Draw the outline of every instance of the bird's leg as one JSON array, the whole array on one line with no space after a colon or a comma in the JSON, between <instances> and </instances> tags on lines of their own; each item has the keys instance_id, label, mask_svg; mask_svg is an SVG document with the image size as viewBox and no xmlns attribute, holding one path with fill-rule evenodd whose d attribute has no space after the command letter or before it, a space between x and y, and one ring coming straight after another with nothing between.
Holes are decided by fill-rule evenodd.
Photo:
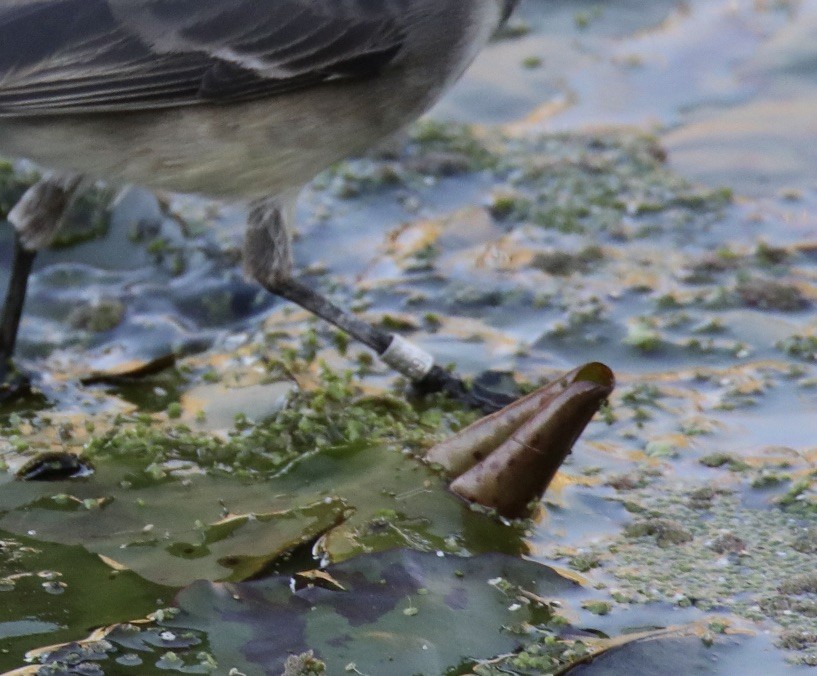
<instances>
[{"instance_id":1,"label":"bird's leg","mask_svg":"<svg viewBox=\"0 0 817 676\"><path fill-rule=\"evenodd\" d=\"M27 388L27 378L15 372L12 360L30 272L37 252L27 250L23 245L19 234L15 233L14 249L10 280L0 322L0 403L23 393Z\"/></svg>"},{"instance_id":2,"label":"bird's leg","mask_svg":"<svg viewBox=\"0 0 817 676\"><path fill-rule=\"evenodd\" d=\"M497 410L511 401L505 397L483 396L468 390L461 380L434 363L434 357L401 336L379 329L338 307L312 288L291 276L293 267L290 241L286 226L284 212L279 202L271 199L254 203L250 212L244 250L244 263L247 272L270 292L291 301L336 326L373 350L384 362L409 379L420 393L444 392L468 405L487 411Z\"/></svg>"},{"instance_id":3,"label":"bird's leg","mask_svg":"<svg viewBox=\"0 0 817 676\"><path fill-rule=\"evenodd\" d=\"M5 300L0 317L0 403L25 393L28 388L28 381L25 376L16 372L12 362L30 274L38 249L49 244L58 230L61 218L72 195L80 181L79 177L70 176L44 178L28 189L8 215L8 220L15 228L14 248L11 275Z\"/></svg>"}]
</instances>

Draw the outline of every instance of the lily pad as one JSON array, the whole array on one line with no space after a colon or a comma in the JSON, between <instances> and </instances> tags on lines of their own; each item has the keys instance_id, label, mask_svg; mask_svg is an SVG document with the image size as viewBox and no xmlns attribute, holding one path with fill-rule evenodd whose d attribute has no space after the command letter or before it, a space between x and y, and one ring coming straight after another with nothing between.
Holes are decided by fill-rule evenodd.
<instances>
[{"instance_id":1,"label":"lily pad","mask_svg":"<svg viewBox=\"0 0 817 676\"><path fill-rule=\"evenodd\" d=\"M235 477L205 475L193 464L179 460L149 464L146 459L95 458L95 473L89 477L61 482L35 483L12 480L10 475L0 475L0 527L16 533L34 533L43 540L81 546L105 556L155 582L181 586L199 578L239 580L257 574L269 562L300 545L319 539L319 552L330 561L340 561L355 555L403 547L465 555L492 550L515 554L526 552L523 525L506 523L475 510L448 490L446 480L413 458L392 448L358 442L331 447L304 457L277 476L262 482L242 481Z\"/></svg>"},{"instance_id":2,"label":"lily pad","mask_svg":"<svg viewBox=\"0 0 817 676\"><path fill-rule=\"evenodd\" d=\"M193 460L128 457L116 458L97 457L95 475L43 487L19 481L7 483L0 497L0 527L65 544L80 544L156 582L180 587L197 578L238 581L261 573L280 555L320 538L319 549L327 559L337 562L350 556L401 547L465 555L487 551L524 553L520 528L486 516L449 493L446 479L402 452L363 442L336 445L307 455L264 482L244 482L235 477L207 474ZM455 493L514 517L522 514L530 500L538 498L604 396L612 389L612 375L603 365L588 365L456 436L453 444L468 457L466 445L476 445L487 460L461 475L452 486ZM524 458L528 447L542 448L533 455L533 465ZM493 454L482 438L499 448ZM502 472L495 468L507 456ZM196 452L194 436L188 442ZM520 475L513 467L525 467Z\"/></svg>"},{"instance_id":3,"label":"lily pad","mask_svg":"<svg viewBox=\"0 0 817 676\"><path fill-rule=\"evenodd\" d=\"M547 605L532 602L519 595L520 587L536 597L568 596L578 586L544 565L497 554L463 558L400 550L357 558L329 568L328 572L346 591L311 586L292 592L288 576L237 584L198 582L182 591L176 600L181 612L168 625L182 629L206 632L210 652L225 672L232 668L248 673L281 673L287 657L310 650L326 664L327 673L337 674L353 663L360 674L439 674L475 657L489 657L519 647L525 623L546 623L553 613Z\"/></svg>"},{"instance_id":4,"label":"lily pad","mask_svg":"<svg viewBox=\"0 0 817 676\"><path fill-rule=\"evenodd\" d=\"M26 650L36 641L53 644L75 638L78 629L86 631L93 627L120 621L124 618L145 614L170 601L173 593L172 589L149 582L129 571L116 570L101 558L79 546L69 546L42 542L33 538L0 531L0 671L19 665Z\"/></svg>"},{"instance_id":5,"label":"lily pad","mask_svg":"<svg viewBox=\"0 0 817 676\"><path fill-rule=\"evenodd\" d=\"M497 552L514 555L527 552L524 522L508 523L462 500L448 489L448 479L417 459L408 448L401 449L399 441L343 440L343 428L339 428L337 442L297 456L294 460L262 475L239 472L242 453L276 453L276 436L242 436L247 444L207 444L211 437L194 433L147 437L140 444L119 448L108 434L109 443L93 445L94 473L49 483L31 483L0 475L0 526L16 533L27 533L47 542L80 545L118 569L129 570L153 582L180 587L198 579L235 583L284 571L297 571L296 587L301 595L318 586L328 593L355 593L355 582L332 570L303 572L302 568L315 566L314 560L304 561L299 558L305 544L329 563L406 547L435 561L441 558ZM508 601L511 614L530 605L548 607L534 588L526 602ZM75 656L70 643L47 660L61 664ZM422 605L407 599L402 614L408 619L422 613ZM79 648L109 653L96 636ZM400 594L427 595L419 584L401 589ZM390 640L404 650L406 646L396 638L403 630L396 626ZM459 657L434 647L435 659ZM569 384L555 399L572 397ZM231 432L237 438L248 429L246 425ZM422 651L423 634L411 646ZM289 564L283 554L299 552ZM500 646L478 656L506 649ZM199 663L183 668L204 669ZM519 566L536 566L519 560ZM128 612L120 621L134 617Z\"/></svg>"},{"instance_id":6,"label":"lily pad","mask_svg":"<svg viewBox=\"0 0 817 676\"><path fill-rule=\"evenodd\" d=\"M324 496L316 501L285 499L270 492L270 488L259 484L246 486L239 482L201 476L185 477L181 466L182 477L163 476L154 468L155 476L149 476L141 466L130 473L102 464L92 480L77 480L60 484L35 484L16 481L7 483L0 492L0 510L10 510L0 518L2 527L14 532L34 534L41 540L71 545L82 545L87 551L99 554L159 584L181 586L195 579L242 579L255 574L284 553L315 539L342 520L348 506L339 499Z\"/></svg>"}]
</instances>

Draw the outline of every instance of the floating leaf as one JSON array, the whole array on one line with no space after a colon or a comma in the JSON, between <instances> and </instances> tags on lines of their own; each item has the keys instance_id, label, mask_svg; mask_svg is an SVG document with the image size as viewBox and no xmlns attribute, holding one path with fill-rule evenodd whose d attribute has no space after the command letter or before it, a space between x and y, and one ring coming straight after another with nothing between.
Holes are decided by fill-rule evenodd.
<instances>
[{"instance_id":1,"label":"floating leaf","mask_svg":"<svg viewBox=\"0 0 817 676\"><path fill-rule=\"evenodd\" d=\"M152 359L140 359L122 360L111 363L106 362L114 360L98 360L101 362L94 365L94 370L92 374L81 378L81 382L85 385L98 384L117 384L132 379L140 379L156 374L173 367L176 362L176 355L171 353L158 356Z\"/></svg>"},{"instance_id":2,"label":"floating leaf","mask_svg":"<svg viewBox=\"0 0 817 676\"><path fill-rule=\"evenodd\" d=\"M54 492L55 484L9 482L0 490L0 511L8 510L0 519L1 526L16 533L34 533L42 540L83 547L160 584L180 586L198 578L235 580L254 575L283 554L318 537L341 521L348 509L347 504L336 498L323 496L310 503L294 498L271 497L268 486L260 484L242 486L239 482L209 477L179 478L158 473L152 478L145 475L145 469L129 473L100 462L100 469L91 480L71 480L69 493ZM240 505L242 513L224 516L224 500L229 504Z\"/></svg>"},{"instance_id":3,"label":"floating leaf","mask_svg":"<svg viewBox=\"0 0 817 676\"><path fill-rule=\"evenodd\" d=\"M86 476L93 471L92 464L72 453L64 452L48 452L39 454L27 462L17 471L16 476L20 479L27 481L57 481L72 478Z\"/></svg>"},{"instance_id":4,"label":"floating leaf","mask_svg":"<svg viewBox=\"0 0 817 676\"><path fill-rule=\"evenodd\" d=\"M20 664L24 653L35 641L56 643L76 638L78 627L82 633L90 627L108 624L152 611L159 604L170 602L174 590L144 580L131 571L115 571L99 557L78 546L68 546L42 542L33 538L0 531L0 637L2 645L0 652L0 673Z\"/></svg>"}]
</instances>

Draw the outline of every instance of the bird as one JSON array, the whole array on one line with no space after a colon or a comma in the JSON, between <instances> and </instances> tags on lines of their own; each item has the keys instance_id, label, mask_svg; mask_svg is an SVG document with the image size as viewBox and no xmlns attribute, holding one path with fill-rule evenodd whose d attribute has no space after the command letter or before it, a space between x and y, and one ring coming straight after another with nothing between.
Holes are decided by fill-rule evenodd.
<instances>
[{"instance_id":1,"label":"bird","mask_svg":"<svg viewBox=\"0 0 817 676\"><path fill-rule=\"evenodd\" d=\"M250 202L243 246L243 266L247 275L273 294L296 303L372 348L385 363L411 380L420 391L444 391L473 405L475 397L459 378L434 363L433 357L401 336L379 329L336 305L299 279L293 268L290 233L297 197L304 185L333 163L363 152L421 116L457 81L492 35L511 15L519 0L0 0L0 154L31 160L48 170L20 199L7 216L15 235L11 275L0 324L0 399L15 396L26 383L14 368L13 357L29 277L36 254L54 239L63 213L85 181L94 180ZM499 405L479 397L475 404L489 411Z\"/></svg>"}]
</instances>

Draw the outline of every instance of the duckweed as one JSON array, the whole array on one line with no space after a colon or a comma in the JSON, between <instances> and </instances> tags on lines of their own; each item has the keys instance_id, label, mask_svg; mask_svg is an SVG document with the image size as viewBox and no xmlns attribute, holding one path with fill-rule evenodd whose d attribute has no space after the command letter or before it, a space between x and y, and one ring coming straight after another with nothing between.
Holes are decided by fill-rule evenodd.
<instances>
[{"instance_id":1,"label":"duckweed","mask_svg":"<svg viewBox=\"0 0 817 676\"><path fill-rule=\"evenodd\" d=\"M320 371L320 380L314 389L295 393L284 408L266 420L254 422L241 415L237 416L234 430L225 438L195 431L185 424L161 422L160 418L145 415L119 416L114 427L104 434L93 436L85 447L88 457L148 458L157 468L169 460L186 460L215 473L234 473L261 478L289 463L303 453L339 445L365 437L372 443L411 448L423 448L433 444L435 439L474 420L476 415L439 396L416 407L389 396L363 396L353 371L338 373L324 366ZM184 412L177 402L168 407L167 418L177 420Z\"/></svg>"}]
</instances>

